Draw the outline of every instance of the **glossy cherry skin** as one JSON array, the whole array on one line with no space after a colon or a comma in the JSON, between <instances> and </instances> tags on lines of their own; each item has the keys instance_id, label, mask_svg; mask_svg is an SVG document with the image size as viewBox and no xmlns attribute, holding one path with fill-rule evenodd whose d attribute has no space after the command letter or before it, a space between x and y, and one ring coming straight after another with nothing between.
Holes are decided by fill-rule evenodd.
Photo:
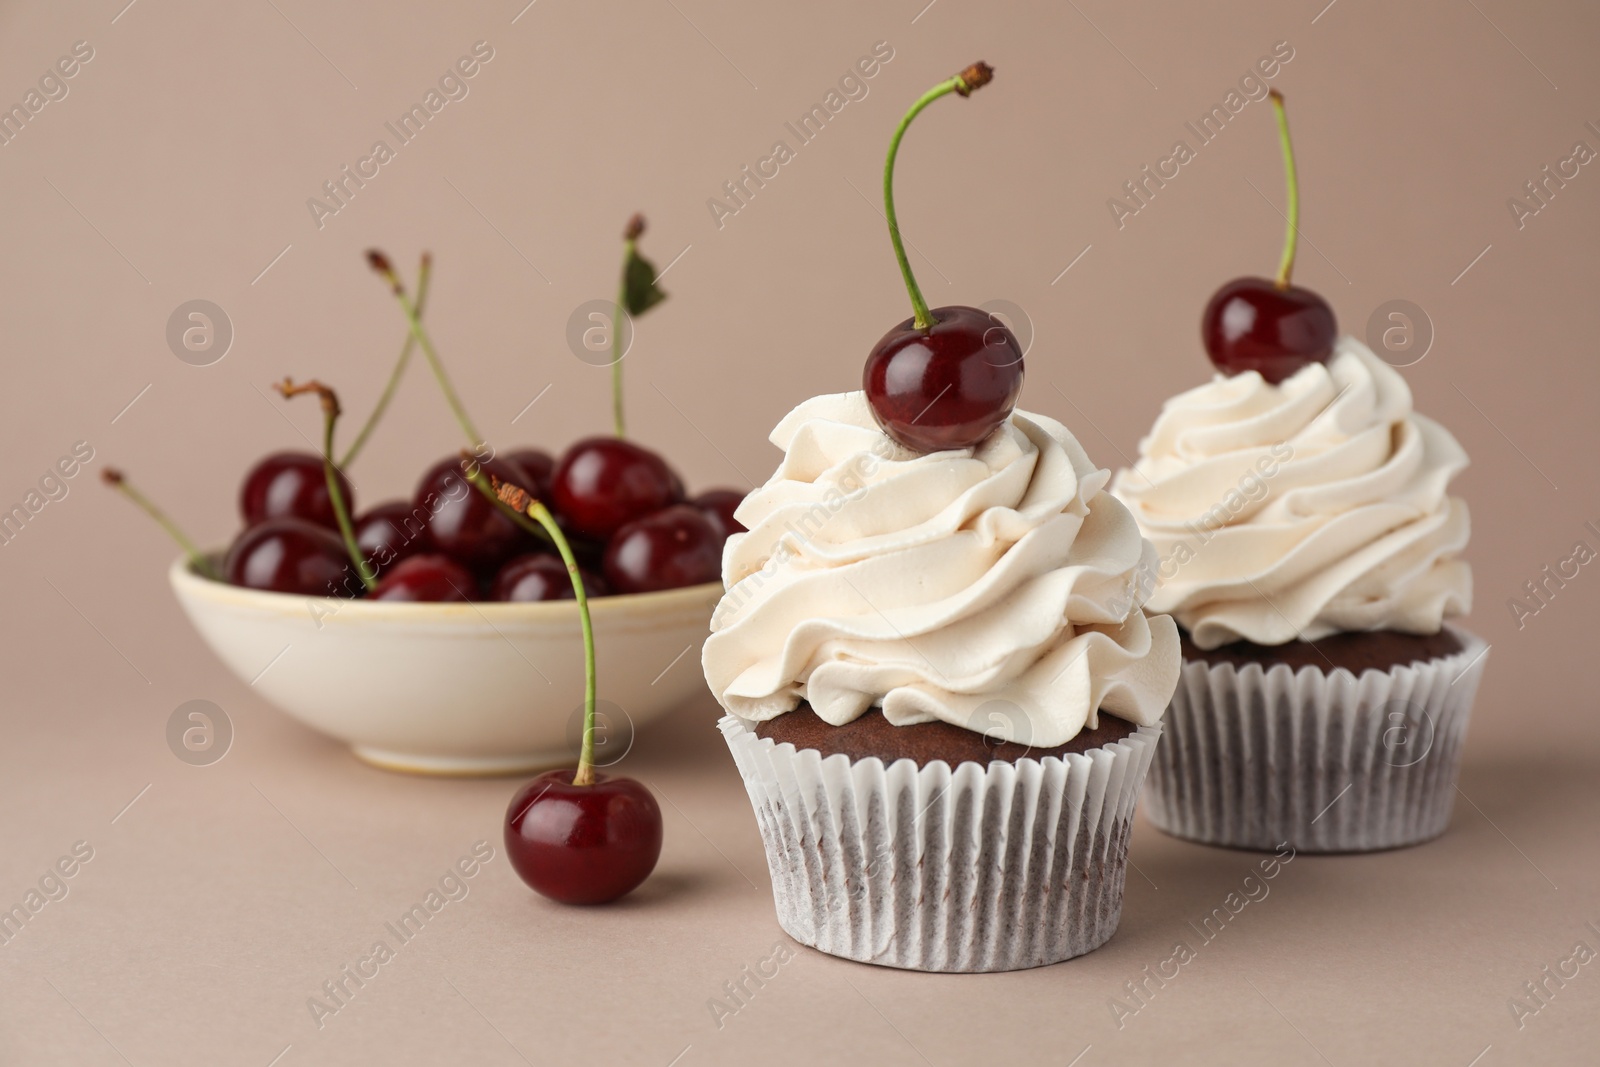
<instances>
[{"instance_id":1,"label":"glossy cherry skin","mask_svg":"<svg viewBox=\"0 0 1600 1067\"><path fill-rule=\"evenodd\" d=\"M618 530L608 546L603 560L604 576L616 593L642 593L684 587L719 579L723 538L703 511L695 506L685 504L670 507L629 524Z\"/></svg>"},{"instance_id":2,"label":"glossy cherry skin","mask_svg":"<svg viewBox=\"0 0 1600 1067\"><path fill-rule=\"evenodd\" d=\"M746 494L734 489L719 488L704 491L689 501L704 512L723 540L733 532L742 532L747 529L734 516L734 512L742 502Z\"/></svg>"},{"instance_id":3,"label":"glossy cherry skin","mask_svg":"<svg viewBox=\"0 0 1600 1067\"><path fill-rule=\"evenodd\" d=\"M492 584L491 597L495 601L532 602L576 598L565 563L555 555L536 553L517 557L501 567ZM587 596L593 598L606 595L607 587L603 580L580 566L580 576Z\"/></svg>"},{"instance_id":4,"label":"glossy cherry skin","mask_svg":"<svg viewBox=\"0 0 1600 1067\"><path fill-rule=\"evenodd\" d=\"M681 501L683 494L681 482L662 458L655 452L621 438L595 437L578 441L565 453L552 476L551 502L569 529L591 538L606 539L627 523Z\"/></svg>"},{"instance_id":5,"label":"glossy cherry skin","mask_svg":"<svg viewBox=\"0 0 1600 1067\"><path fill-rule=\"evenodd\" d=\"M270 454L256 463L247 474L241 486L239 503L242 517L247 527L269 519L287 517L300 518L331 529L337 529L337 520L328 490L322 457L311 453L284 451ZM347 506L354 511L354 498L348 481L338 473L339 484Z\"/></svg>"},{"instance_id":6,"label":"glossy cherry skin","mask_svg":"<svg viewBox=\"0 0 1600 1067\"><path fill-rule=\"evenodd\" d=\"M426 472L417 487L413 505L429 516L428 535L434 549L472 570L482 573L491 572L514 554L526 549L531 538L492 501L465 479L459 458L451 457L439 461ZM529 479L521 468L499 458L480 464L486 473L525 488Z\"/></svg>"},{"instance_id":7,"label":"glossy cherry skin","mask_svg":"<svg viewBox=\"0 0 1600 1067\"><path fill-rule=\"evenodd\" d=\"M379 576L395 564L429 549L425 513L418 515L412 504L406 501L389 501L375 506L354 520L355 537L363 559L373 566Z\"/></svg>"},{"instance_id":8,"label":"glossy cherry skin","mask_svg":"<svg viewBox=\"0 0 1600 1067\"><path fill-rule=\"evenodd\" d=\"M341 537L323 527L295 517L270 519L249 528L239 535L229 549L224 562L224 577L231 584L254 589L311 596L358 595L362 591Z\"/></svg>"},{"instance_id":9,"label":"glossy cherry skin","mask_svg":"<svg viewBox=\"0 0 1600 1067\"><path fill-rule=\"evenodd\" d=\"M523 470L533 484L520 486L544 500L548 500L555 462L550 454L540 449L529 448L515 450L505 453L503 457Z\"/></svg>"},{"instance_id":10,"label":"glossy cherry skin","mask_svg":"<svg viewBox=\"0 0 1600 1067\"><path fill-rule=\"evenodd\" d=\"M950 306L933 309L934 324L927 330L916 330L910 318L887 333L873 348L864 367L863 386L880 427L898 443L922 453L969 448L981 442L1012 414L1025 377L1022 348L1013 333L991 313L972 307Z\"/></svg>"},{"instance_id":11,"label":"glossy cherry skin","mask_svg":"<svg viewBox=\"0 0 1600 1067\"><path fill-rule=\"evenodd\" d=\"M1269 383L1278 384L1308 364L1327 362L1338 336L1334 312L1323 298L1310 290L1292 285L1279 289L1272 280L1242 276L1219 288L1206 307L1201 324L1202 340L1214 366L1229 376L1255 369Z\"/></svg>"},{"instance_id":12,"label":"glossy cherry skin","mask_svg":"<svg viewBox=\"0 0 1600 1067\"><path fill-rule=\"evenodd\" d=\"M617 900L641 884L655 868L662 847L663 827L660 808L649 790L634 780L597 773L594 785L573 786L573 769L546 772L528 783L513 798L505 816L504 839L510 863L524 882L541 895L566 904L597 904Z\"/></svg>"},{"instance_id":13,"label":"glossy cherry skin","mask_svg":"<svg viewBox=\"0 0 1600 1067\"><path fill-rule=\"evenodd\" d=\"M389 567L369 597L374 600L397 602L468 602L476 598L478 591L477 581L469 571L448 557L436 553L411 556Z\"/></svg>"}]
</instances>

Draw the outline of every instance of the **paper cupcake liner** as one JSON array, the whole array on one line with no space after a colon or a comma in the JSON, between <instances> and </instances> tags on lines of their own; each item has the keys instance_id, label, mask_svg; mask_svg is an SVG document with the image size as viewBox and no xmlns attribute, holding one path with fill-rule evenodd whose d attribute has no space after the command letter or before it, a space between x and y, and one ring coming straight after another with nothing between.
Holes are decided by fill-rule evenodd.
<instances>
[{"instance_id":1,"label":"paper cupcake liner","mask_svg":"<svg viewBox=\"0 0 1600 1067\"><path fill-rule=\"evenodd\" d=\"M760 739L745 721L726 715L718 722L747 788L764 842L780 925L795 940L830 954L868 963L925 971L986 973L1055 963L1094 950L1112 936L1120 919L1130 829L1138 794L1161 730L1143 726L1127 738L1081 755L957 766L936 762L919 769L912 760L851 759Z\"/></svg>"},{"instance_id":2,"label":"paper cupcake liner","mask_svg":"<svg viewBox=\"0 0 1600 1067\"><path fill-rule=\"evenodd\" d=\"M1165 735L1149 775L1145 810L1152 823L1169 834L1209 844L1268 850L1286 842L1303 853L1372 851L1420 843L1444 833L1451 816L1462 747L1488 647L1477 636L1452 628L1464 647L1460 652L1432 661L1355 675L1344 668L1328 673L1307 666L1295 674L1287 665L1237 667L1186 660L1174 698L1163 720Z\"/></svg>"}]
</instances>

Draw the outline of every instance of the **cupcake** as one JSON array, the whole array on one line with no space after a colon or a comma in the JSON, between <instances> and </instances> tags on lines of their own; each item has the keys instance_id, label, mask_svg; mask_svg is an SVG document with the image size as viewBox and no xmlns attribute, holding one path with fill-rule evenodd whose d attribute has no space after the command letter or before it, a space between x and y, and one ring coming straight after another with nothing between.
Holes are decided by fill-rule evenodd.
<instances>
[{"instance_id":1,"label":"cupcake","mask_svg":"<svg viewBox=\"0 0 1600 1067\"><path fill-rule=\"evenodd\" d=\"M1049 418L1015 411L976 445L930 452L905 446L882 429L865 392L809 399L783 419L770 438L785 454L774 476L742 502L723 560L726 594L714 613L702 660L710 687L727 713L719 724L747 788L765 845L780 924L796 941L858 961L929 971L999 971L1053 963L1092 950L1112 935L1119 920L1133 808L1178 674L1178 636L1172 620L1141 611L1157 559L1126 509L1105 490L1111 474L1095 466L1066 428Z\"/></svg>"},{"instance_id":2,"label":"cupcake","mask_svg":"<svg viewBox=\"0 0 1600 1067\"><path fill-rule=\"evenodd\" d=\"M1176 836L1219 845L1269 849L1286 842L1300 851L1360 851L1414 844L1442 834L1451 816L1460 751L1487 648L1480 639L1445 621L1469 610L1472 574L1460 555L1469 537L1468 509L1446 489L1468 458L1446 429L1415 412L1403 377L1359 341L1339 339L1326 362L1311 361L1275 385L1256 370L1218 378L1166 402L1132 469L1119 471L1111 489L1129 508L1158 554L1157 584L1147 609L1170 613L1182 631L1183 674L1167 716L1167 735L1151 771L1147 802L1150 820Z\"/></svg>"},{"instance_id":3,"label":"cupcake","mask_svg":"<svg viewBox=\"0 0 1600 1067\"><path fill-rule=\"evenodd\" d=\"M766 851L780 925L796 940L842 958L923 971L1001 971L1054 963L1095 949L1113 934L1120 917L1132 814L1179 671L1178 637L1172 619L1143 614L1156 556L1125 508L1105 490L1109 480L1061 423L1015 410L1024 377L1024 347L1001 319L973 306L928 307L915 282L896 222L892 178L897 149L910 121L932 102L952 93L964 98L993 78L993 69L979 62L923 93L894 130L885 167L885 217L914 315L884 334L866 358L862 391L814 397L783 418L769 438L785 455L774 475L740 503L722 561L725 590L701 656L708 684L727 714L718 722L749 793Z\"/></svg>"},{"instance_id":4,"label":"cupcake","mask_svg":"<svg viewBox=\"0 0 1600 1067\"><path fill-rule=\"evenodd\" d=\"M1158 553L1157 585L1148 610L1169 612L1182 629L1182 677L1167 717L1168 735L1150 775L1149 817L1170 834L1217 845L1316 852L1365 851L1415 844L1440 835L1449 823L1464 736L1488 646L1446 621L1470 610L1471 574L1461 555L1469 535L1468 509L1446 489L1468 458L1447 430L1415 412L1403 377L1358 340L1339 337L1334 312L1321 295L1291 283L1298 233L1298 182L1282 94L1271 95L1285 165L1288 197L1284 249L1276 279L1240 277L1219 288L1202 315L1201 336L1218 377L1167 402L1131 470L1120 471L1111 489L1129 508Z\"/></svg>"}]
</instances>

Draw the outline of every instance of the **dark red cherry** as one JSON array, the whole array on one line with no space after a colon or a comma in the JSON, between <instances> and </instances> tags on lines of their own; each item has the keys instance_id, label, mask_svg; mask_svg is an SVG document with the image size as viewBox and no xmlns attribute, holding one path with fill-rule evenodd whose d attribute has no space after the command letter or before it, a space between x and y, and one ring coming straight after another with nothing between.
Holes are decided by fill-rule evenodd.
<instances>
[{"instance_id":1,"label":"dark red cherry","mask_svg":"<svg viewBox=\"0 0 1600 1067\"><path fill-rule=\"evenodd\" d=\"M1332 353L1337 335L1336 317L1327 302L1312 290L1290 285L1281 288L1267 278L1243 277L1232 280L1217 291L1205 309L1201 323L1202 340L1213 364L1230 377L1254 369L1268 382L1276 385L1311 363L1325 363Z\"/></svg>"},{"instance_id":2,"label":"dark red cherry","mask_svg":"<svg viewBox=\"0 0 1600 1067\"><path fill-rule=\"evenodd\" d=\"M742 532L747 529L734 517L734 512L747 495L737 490L721 488L704 491L689 501L704 512L723 540L733 532Z\"/></svg>"},{"instance_id":3,"label":"dark red cherry","mask_svg":"<svg viewBox=\"0 0 1600 1067\"><path fill-rule=\"evenodd\" d=\"M573 786L573 769L546 772L528 783L514 796L506 812L504 839L510 864L527 885L550 899L569 904L599 904L618 899L640 885L650 875L660 855L663 836L662 814L650 790L632 779L596 774L593 785Z\"/></svg>"},{"instance_id":4,"label":"dark red cherry","mask_svg":"<svg viewBox=\"0 0 1600 1067\"><path fill-rule=\"evenodd\" d=\"M354 520L355 537L363 559L373 566L380 577L387 568L403 560L429 549L426 524L427 514L418 512L409 501L390 501L375 506Z\"/></svg>"},{"instance_id":5,"label":"dark red cherry","mask_svg":"<svg viewBox=\"0 0 1600 1067\"><path fill-rule=\"evenodd\" d=\"M595 437L576 442L563 456L552 477L551 501L568 528L588 537L605 539L627 523L682 500L682 485L665 461L657 453L621 438Z\"/></svg>"},{"instance_id":6,"label":"dark red cherry","mask_svg":"<svg viewBox=\"0 0 1600 1067\"><path fill-rule=\"evenodd\" d=\"M550 454L540 449L529 448L511 451L504 454L503 458L521 468L526 474L532 484L521 486L543 500L549 500L551 480L555 465L555 461Z\"/></svg>"},{"instance_id":7,"label":"dark red cherry","mask_svg":"<svg viewBox=\"0 0 1600 1067\"><path fill-rule=\"evenodd\" d=\"M470 572L446 556L435 554L422 554L405 559L388 568L371 594L373 600L397 602L468 602L478 597L477 581Z\"/></svg>"},{"instance_id":8,"label":"dark red cherry","mask_svg":"<svg viewBox=\"0 0 1600 1067\"><path fill-rule=\"evenodd\" d=\"M533 602L575 598L575 593L565 564L558 556L535 553L518 557L505 564L496 575L492 585L492 600L512 602ZM605 583L597 576L580 567L580 574L587 596L591 598L607 595Z\"/></svg>"},{"instance_id":9,"label":"dark red cherry","mask_svg":"<svg viewBox=\"0 0 1600 1067\"><path fill-rule=\"evenodd\" d=\"M418 485L413 504L428 520L428 535L434 549L477 572L491 572L511 556L527 548L530 537L464 477L460 458L453 457L439 460L426 472ZM507 460L497 458L481 464L485 472L504 481L527 488L527 473Z\"/></svg>"},{"instance_id":10,"label":"dark red cherry","mask_svg":"<svg viewBox=\"0 0 1600 1067\"><path fill-rule=\"evenodd\" d=\"M271 453L256 463L247 474L241 486L240 511L247 527L269 519L291 517L303 519L333 529L337 529L337 521L327 487L323 459L316 454L291 451ZM354 499L348 481L339 473L339 483L348 507L354 510Z\"/></svg>"},{"instance_id":11,"label":"dark red cherry","mask_svg":"<svg viewBox=\"0 0 1600 1067\"><path fill-rule=\"evenodd\" d=\"M898 443L921 452L969 448L981 442L1012 414L1020 393L1024 375L1023 352L1015 336L1000 320L984 310L963 306L933 308L934 325L918 331L910 318L891 330L874 346L867 360L862 381L879 426Z\"/></svg>"},{"instance_id":12,"label":"dark red cherry","mask_svg":"<svg viewBox=\"0 0 1600 1067\"><path fill-rule=\"evenodd\" d=\"M616 593L642 593L689 586L717 580L720 575L721 548L723 540L702 509L686 504L672 506L629 524L618 530L608 546L603 561L605 578Z\"/></svg>"},{"instance_id":13,"label":"dark red cherry","mask_svg":"<svg viewBox=\"0 0 1600 1067\"><path fill-rule=\"evenodd\" d=\"M224 576L229 583L252 589L311 596L355 596L363 592L340 536L321 526L296 518L286 517L270 519L248 528L237 537L228 551L224 563Z\"/></svg>"}]
</instances>

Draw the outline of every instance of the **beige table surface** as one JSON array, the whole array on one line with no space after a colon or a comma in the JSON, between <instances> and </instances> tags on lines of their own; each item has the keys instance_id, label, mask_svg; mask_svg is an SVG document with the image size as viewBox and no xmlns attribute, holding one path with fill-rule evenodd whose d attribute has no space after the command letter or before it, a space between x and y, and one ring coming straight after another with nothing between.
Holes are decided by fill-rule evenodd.
<instances>
[{"instance_id":1,"label":"beige table surface","mask_svg":"<svg viewBox=\"0 0 1600 1067\"><path fill-rule=\"evenodd\" d=\"M735 1064L844 1062L955 1065L991 1060L1084 1065L1145 1062L1452 1065L1591 1062L1600 1016L1600 964L1587 965L1519 1028L1507 1002L1583 943L1599 948L1600 867L1593 844L1600 808L1592 783L1593 742L1561 753L1473 748L1450 832L1424 847L1362 857L1297 857L1208 944L1194 929L1255 869L1258 855L1181 843L1139 823L1121 929L1102 950L1048 969L984 976L913 974L840 961L796 946L777 928L755 820L704 701L641 733L623 767L662 797L667 845L654 877L618 907L574 910L534 897L507 867L497 832L512 783L410 779L370 768L270 711L238 705L236 750L210 768L185 767L151 741L162 709L106 702L88 730L65 731L41 713L12 727L4 760L5 890L14 896L78 839L92 844L94 857L0 954L0 1063L270 1064L481 1063ZM482 838L496 854L409 944L386 929ZM321 1025L306 1003L381 939L396 956ZM1196 955L1142 1005L1127 993L1181 941ZM724 987L773 957L776 945L796 954L740 1005Z\"/></svg>"},{"instance_id":2,"label":"beige table surface","mask_svg":"<svg viewBox=\"0 0 1600 1067\"><path fill-rule=\"evenodd\" d=\"M1579 141L1600 150L1600 7L1578 0L1292 0L1193 3L922 0L317 3L313 0L20 0L0 5L0 107L19 100L81 40L94 54L0 151L0 511L80 440L96 458L0 552L0 905L18 901L80 840L94 855L0 952L0 1065L714 1064L1586 1064L1600 1062L1600 963L1587 963L1519 1028L1509 1003L1583 944L1600 950L1600 717L1594 682L1600 582L1586 565L1519 623L1508 603L1600 527L1598 164L1552 179ZM1476 631L1493 644L1450 832L1427 847L1366 857L1300 858L1136 1013L1126 990L1243 882L1254 857L1176 842L1139 823L1121 931L1097 953L1058 967L998 976L924 976L863 967L800 951L730 1016L710 1003L781 945L755 825L704 696L642 733L625 766L665 798L666 849L656 876L620 907L572 911L524 890L498 852L499 819L516 782L420 780L370 769L265 704L207 653L165 588L171 545L93 478L122 465L209 545L233 537L238 478L257 457L316 437L315 405L277 403L267 385L285 375L326 377L358 416L370 408L402 336L394 303L361 261L378 244L409 272L421 248L437 254L430 322L473 415L496 444L560 446L608 427L608 373L573 357L564 338L575 308L613 293L623 220L642 208L670 299L641 322L626 368L631 433L669 454L692 486L758 484L777 460L764 435L801 398L853 387L870 344L908 312L875 203L882 153L897 116L927 86L981 57L999 72L981 95L942 102L920 119L901 152L899 215L932 303L1010 302L1033 339L1023 406L1063 419L1101 464L1122 465L1166 397L1207 378L1194 324L1218 284L1277 263L1285 193L1269 110L1255 101L1120 224L1109 205L1278 45L1303 182L1299 282L1322 292L1358 338L1388 300L1412 301L1435 333L1425 360L1404 369L1418 408L1452 430L1474 461L1451 488L1471 503ZM459 437L428 378L417 367L352 475L365 504L403 494ZM481 839L498 851L469 887L319 1030L306 1004ZM306 206L479 40L494 50L469 86L330 218ZM879 42L894 55L736 214L717 221L709 205ZM229 755L208 768L180 764L163 740L171 711L189 699L215 700L237 728ZM180 362L164 336L173 309L199 297L222 306L236 334L226 357L207 367Z\"/></svg>"}]
</instances>

